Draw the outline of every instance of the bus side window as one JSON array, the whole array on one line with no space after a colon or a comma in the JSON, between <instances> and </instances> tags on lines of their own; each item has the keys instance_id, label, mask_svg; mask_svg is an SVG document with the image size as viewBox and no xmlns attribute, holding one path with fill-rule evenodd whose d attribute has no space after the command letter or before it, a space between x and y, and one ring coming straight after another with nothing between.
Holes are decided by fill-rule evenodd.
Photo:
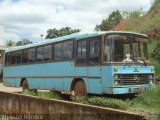
<instances>
[{"instance_id":1,"label":"bus side window","mask_svg":"<svg viewBox=\"0 0 160 120\"><path fill-rule=\"evenodd\" d=\"M110 44L111 40L107 39L105 39L104 53L104 62L110 62L111 60L111 48Z\"/></svg>"},{"instance_id":2,"label":"bus side window","mask_svg":"<svg viewBox=\"0 0 160 120\"><path fill-rule=\"evenodd\" d=\"M54 60L62 60L63 56L62 57L63 53L63 43L57 43L59 44L55 44L54 47Z\"/></svg>"},{"instance_id":3,"label":"bus side window","mask_svg":"<svg viewBox=\"0 0 160 120\"><path fill-rule=\"evenodd\" d=\"M27 63L28 61L28 50L23 50L22 53L22 63Z\"/></svg>"},{"instance_id":4,"label":"bus side window","mask_svg":"<svg viewBox=\"0 0 160 120\"><path fill-rule=\"evenodd\" d=\"M63 45L63 59L66 60L72 59L73 55L73 41L68 41L70 42L64 42Z\"/></svg>"},{"instance_id":5,"label":"bus side window","mask_svg":"<svg viewBox=\"0 0 160 120\"><path fill-rule=\"evenodd\" d=\"M52 59L52 45L46 45L48 46L44 46L44 61L48 61Z\"/></svg>"},{"instance_id":6,"label":"bus side window","mask_svg":"<svg viewBox=\"0 0 160 120\"><path fill-rule=\"evenodd\" d=\"M76 52L77 50L76 54L77 58L76 56L76 63L79 64L86 64L86 48L87 42L85 41L79 41L77 44L77 48Z\"/></svg>"},{"instance_id":7,"label":"bus side window","mask_svg":"<svg viewBox=\"0 0 160 120\"><path fill-rule=\"evenodd\" d=\"M10 53L6 53L5 56L5 65L10 65Z\"/></svg>"},{"instance_id":8,"label":"bus side window","mask_svg":"<svg viewBox=\"0 0 160 120\"><path fill-rule=\"evenodd\" d=\"M43 61L44 57L43 55L44 51L44 47L38 47L37 50L37 62L39 62Z\"/></svg>"},{"instance_id":9,"label":"bus side window","mask_svg":"<svg viewBox=\"0 0 160 120\"><path fill-rule=\"evenodd\" d=\"M23 52L19 51L15 53L15 64L21 64L21 61L22 53Z\"/></svg>"},{"instance_id":10,"label":"bus side window","mask_svg":"<svg viewBox=\"0 0 160 120\"><path fill-rule=\"evenodd\" d=\"M11 54L11 64L16 64L16 54L17 53L13 52Z\"/></svg>"},{"instance_id":11,"label":"bus side window","mask_svg":"<svg viewBox=\"0 0 160 120\"><path fill-rule=\"evenodd\" d=\"M36 53L35 48L31 48L33 49L29 49L28 52L28 62L30 63L35 62L36 57Z\"/></svg>"},{"instance_id":12,"label":"bus side window","mask_svg":"<svg viewBox=\"0 0 160 120\"><path fill-rule=\"evenodd\" d=\"M89 49L90 47L89 54L89 62L90 64L99 63L100 59L99 58L100 48L100 44L99 40L91 40L89 44Z\"/></svg>"}]
</instances>

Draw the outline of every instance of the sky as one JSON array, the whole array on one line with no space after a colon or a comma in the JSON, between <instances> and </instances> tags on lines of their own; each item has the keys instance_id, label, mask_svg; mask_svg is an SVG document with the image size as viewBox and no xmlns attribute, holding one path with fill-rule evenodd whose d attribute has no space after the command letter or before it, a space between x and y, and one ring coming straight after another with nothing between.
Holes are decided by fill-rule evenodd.
<instances>
[{"instance_id":1,"label":"sky","mask_svg":"<svg viewBox=\"0 0 160 120\"><path fill-rule=\"evenodd\" d=\"M148 11L151 6L151 4L153 0L121 0L0 0L0 25L4 25L4 35L2 40L0 37L0 45L5 44L7 40L12 40L16 42L24 38L30 39L31 41L35 42L43 40L40 36L42 33L45 36L48 29L55 28L60 29L60 28L68 26L74 29L81 29L82 32L86 32L93 31L96 25L101 23L101 21L107 17L111 12L115 10L126 11L133 11L143 9L143 11Z\"/></svg>"}]
</instances>

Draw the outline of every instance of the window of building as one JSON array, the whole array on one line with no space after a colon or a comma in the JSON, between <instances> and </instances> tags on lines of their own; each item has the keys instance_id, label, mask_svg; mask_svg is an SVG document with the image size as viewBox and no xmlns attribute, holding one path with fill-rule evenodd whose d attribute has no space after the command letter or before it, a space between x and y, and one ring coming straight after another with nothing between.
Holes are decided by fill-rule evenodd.
<instances>
[{"instance_id":1,"label":"window of building","mask_svg":"<svg viewBox=\"0 0 160 120\"><path fill-rule=\"evenodd\" d=\"M43 55L44 51L44 47L38 47L37 50L37 62L43 61L44 57Z\"/></svg>"},{"instance_id":2,"label":"window of building","mask_svg":"<svg viewBox=\"0 0 160 120\"><path fill-rule=\"evenodd\" d=\"M64 60L71 59L72 59L73 53L72 55L73 51L73 42L71 41L69 42L64 42L63 45L63 58Z\"/></svg>"},{"instance_id":3,"label":"window of building","mask_svg":"<svg viewBox=\"0 0 160 120\"><path fill-rule=\"evenodd\" d=\"M63 53L63 48L62 50L63 46L63 43L58 43L60 44L55 44L54 47L54 60L62 60L63 56L62 57Z\"/></svg>"},{"instance_id":4,"label":"window of building","mask_svg":"<svg viewBox=\"0 0 160 120\"><path fill-rule=\"evenodd\" d=\"M47 61L52 59L52 45L48 45L44 47L44 60Z\"/></svg>"},{"instance_id":5,"label":"window of building","mask_svg":"<svg viewBox=\"0 0 160 120\"><path fill-rule=\"evenodd\" d=\"M100 45L99 40L91 40L89 43L89 49L90 47L89 54L89 63L92 63L90 64L95 63L99 63L99 55L100 51L99 53L100 49Z\"/></svg>"}]
</instances>

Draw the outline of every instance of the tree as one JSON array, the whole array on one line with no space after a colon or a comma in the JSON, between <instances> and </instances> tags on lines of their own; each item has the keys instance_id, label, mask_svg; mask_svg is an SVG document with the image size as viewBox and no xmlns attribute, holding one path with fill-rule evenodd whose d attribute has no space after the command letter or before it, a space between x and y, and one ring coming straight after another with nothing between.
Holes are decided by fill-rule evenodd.
<instances>
[{"instance_id":1,"label":"tree","mask_svg":"<svg viewBox=\"0 0 160 120\"><path fill-rule=\"evenodd\" d=\"M80 29L73 29L69 27L65 27L60 29L59 30L55 28L47 30L47 34L45 38L45 39L49 39L56 38L61 36L68 35L73 33L80 32Z\"/></svg>"},{"instance_id":2,"label":"tree","mask_svg":"<svg viewBox=\"0 0 160 120\"><path fill-rule=\"evenodd\" d=\"M103 20L102 21L100 25L96 25L95 30L100 31L104 31L111 30L122 20L122 16L119 10L115 10L117 11L113 11L110 15L109 13L109 17Z\"/></svg>"},{"instance_id":3,"label":"tree","mask_svg":"<svg viewBox=\"0 0 160 120\"><path fill-rule=\"evenodd\" d=\"M152 54L151 52L151 57L157 61L160 62L160 37L158 37L157 40L157 42L154 48Z\"/></svg>"},{"instance_id":4,"label":"tree","mask_svg":"<svg viewBox=\"0 0 160 120\"><path fill-rule=\"evenodd\" d=\"M117 11L113 11L109 16L108 20L112 28L116 25L122 20L122 16L119 10L115 10Z\"/></svg>"},{"instance_id":5,"label":"tree","mask_svg":"<svg viewBox=\"0 0 160 120\"><path fill-rule=\"evenodd\" d=\"M139 10L137 10L129 12L126 11L122 12L122 15L123 19L136 19L142 17L145 13L141 7Z\"/></svg>"},{"instance_id":6,"label":"tree","mask_svg":"<svg viewBox=\"0 0 160 120\"><path fill-rule=\"evenodd\" d=\"M11 40L7 40L6 45L7 46L9 47L13 47L15 43Z\"/></svg>"},{"instance_id":7,"label":"tree","mask_svg":"<svg viewBox=\"0 0 160 120\"><path fill-rule=\"evenodd\" d=\"M28 39L23 39L19 41L16 43L16 46L20 46L29 44L34 43Z\"/></svg>"}]
</instances>

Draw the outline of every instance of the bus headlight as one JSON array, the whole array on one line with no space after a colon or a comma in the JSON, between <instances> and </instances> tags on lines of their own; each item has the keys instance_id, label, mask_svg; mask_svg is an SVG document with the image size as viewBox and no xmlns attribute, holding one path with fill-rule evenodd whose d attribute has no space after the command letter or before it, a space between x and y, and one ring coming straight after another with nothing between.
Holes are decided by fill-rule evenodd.
<instances>
[{"instance_id":1,"label":"bus headlight","mask_svg":"<svg viewBox=\"0 0 160 120\"><path fill-rule=\"evenodd\" d=\"M114 84L115 86L119 86L120 84L120 82L119 75L114 75Z\"/></svg>"},{"instance_id":2,"label":"bus headlight","mask_svg":"<svg viewBox=\"0 0 160 120\"><path fill-rule=\"evenodd\" d=\"M153 79L153 75L149 75L149 79Z\"/></svg>"},{"instance_id":3,"label":"bus headlight","mask_svg":"<svg viewBox=\"0 0 160 120\"><path fill-rule=\"evenodd\" d=\"M119 81L115 80L117 81L114 82L115 86L119 86L120 85Z\"/></svg>"},{"instance_id":4,"label":"bus headlight","mask_svg":"<svg viewBox=\"0 0 160 120\"><path fill-rule=\"evenodd\" d=\"M151 84L155 83L154 82L154 76L153 75L149 75L150 83Z\"/></svg>"},{"instance_id":5,"label":"bus headlight","mask_svg":"<svg viewBox=\"0 0 160 120\"><path fill-rule=\"evenodd\" d=\"M118 80L119 78L119 76L118 75L114 75L114 80Z\"/></svg>"}]
</instances>

